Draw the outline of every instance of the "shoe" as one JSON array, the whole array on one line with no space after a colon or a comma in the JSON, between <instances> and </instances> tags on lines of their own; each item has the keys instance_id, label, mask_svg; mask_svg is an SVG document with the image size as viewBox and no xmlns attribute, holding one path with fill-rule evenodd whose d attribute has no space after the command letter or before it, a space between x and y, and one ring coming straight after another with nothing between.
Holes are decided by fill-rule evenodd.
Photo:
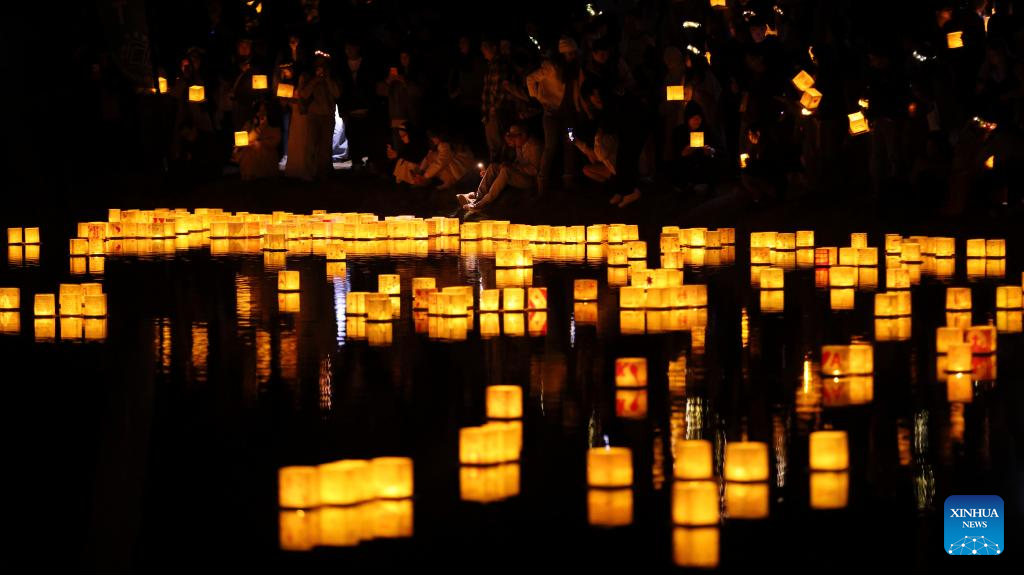
<instances>
[{"instance_id":1,"label":"shoe","mask_svg":"<svg viewBox=\"0 0 1024 575\"><path fill-rule=\"evenodd\" d=\"M620 203L623 199L623 196L620 194L616 194L610 199L609 203L612 205L616 205Z\"/></svg>"},{"instance_id":2,"label":"shoe","mask_svg":"<svg viewBox=\"0 0 1024 575\"><path fill-rule=\"evenodd\" d=\"M642 194L639 189L634 189L633 192L623 197L621 202L618 204L620 208L622 208L640 199Z\"/></svg>"}]
</instances>

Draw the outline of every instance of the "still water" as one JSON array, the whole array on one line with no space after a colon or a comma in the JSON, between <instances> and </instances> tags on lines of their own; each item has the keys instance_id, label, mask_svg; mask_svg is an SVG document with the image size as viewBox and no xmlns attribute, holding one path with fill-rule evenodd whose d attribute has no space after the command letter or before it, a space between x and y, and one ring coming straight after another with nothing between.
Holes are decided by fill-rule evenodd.
<instances>
[{"instance_id":1,"label":"still water","mask_svg":"<svg viewBox=\"0 0 1024 575\"><path fill-rule=\"evenodd\" d=\"M32 254L28 247L10 247L0 286L21 287L20 317L5 316L0 346L10 397L4 429L10 451L36 471L6 478L15 511L46 513L28 522L58 529L76 562L140 572L170 571L202 565L254 570L358 568L641 568L661 572L697 565L732 570L781 565L799 572L837 564L872 566L881 552L899 568L940 567L942 503L951 494L1001 494L1012 518L1020 513L1022 380L1020 311L996 313L995 286L1020 283L1020 269L957 258L938 272L934 260L913 269L912 314L888 323L876 321L874 293L886 290L885 258L846 295L829 288L828 270L788 262L778 296L758 288L762 267L751 266L747 230L737 231L738 247L684 261L685 284L707 285L707 307L670 317L671 312L623 312L620 308L621 273L605 265L606 247L539 251L528 277L511 278L481 242L434 242L389 255L386 247L349 246L346 263L327 263L322 243L294 244L286 255L205 239L130 246L133 254L69 260L59 237ZM414 467L413 498L301 510L282 509L277 502L280 467L390 456L410 457ZM476 292L515 283L547 287L546 311L472 314L456 326L413 309L412 278L433 277L439 287L469 285ZM522 389L521 454L499 465L460 466L460 429L486 423L486 386L513 385ZM682 528L673 516L673 455L679 441L711 440L715 481L700 496L721 517ZM997 354L977 356L967 382L947 383L936 356L936 329L950 321L999 326ZM106 318L37 320L31 296L58 291L58 283L99 282L108 299ZM819 376L823 344L874 343L874 375L851 382ZM377 324L345 314L349 293L378 291L378 273L401 276L397 318ZM592 446L629 447L633 476L628 488L600 489L587 486L587 453ZM721 481L725 446L745 439L768 445L768 478L751 482ZM826 428L848 433L849 470L836 473L809 472L808 434ZM646 358L649 379L643 388L615 387L617 358ZM973 300L966 320L946 317L947 286L971 287ZM574 302L575 279L598 280L596 303ZM278 292L278 270L298 270L301 289L288 297ZM659 267L657 230L642 230L650 248L646 264ZM818 237L846 246L849 230Z\"/></svg>"}]
</instances>

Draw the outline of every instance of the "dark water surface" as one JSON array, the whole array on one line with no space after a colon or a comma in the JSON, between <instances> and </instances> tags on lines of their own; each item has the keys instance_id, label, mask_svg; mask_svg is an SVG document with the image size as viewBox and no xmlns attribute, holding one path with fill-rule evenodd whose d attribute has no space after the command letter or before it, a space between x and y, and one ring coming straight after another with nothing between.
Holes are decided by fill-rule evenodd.
<instances>
[{"instance_id":1,"label":"dark water surface","mask_svg":"<svg viewBox=\"0 0 1024 575\"><path fill-rule=\"evenodd\" d=\"M496 287L495 258L466 250L389 256L355 255L330 275L323 255L228 253L239 245L170 250L164 255L107 257L101 274L73 275L64 238L45 238L38 262L9 252L0 285L22 288L20 327L0 336L9 521L19 530L13 555L90 567L102 572L279 571L339 572L394 567L452 570L581 568L671 570L693 536L703 551L716 546L723 571L781 566L798 573L841 565L874 567L883 553L892 567L917 570L942 566L942 503L951 494L999 494L1006 502L1011 540L1021 514L1024 358L1021 333L999 333L994 378L972 384L969 403L950 402L936 371L935 329L946 324L945 290L950 284L973 287L973 324L996 323L994 286L1021 282L1020 267L1007 260L1006 278L968 277L962 237L952 278L923 273L913 292L912 336L904 342L875 342L874 293L885 287L885 261L878 268L877 288L857 289L853 311L835 311L813 267L786 271L784 313L762 313L747 254L748 230L738 230L736 261L727 265L687 265L685 283L708 285L709 301L704 328L626 335L604 262L578 256L534 260L532 284L548 288L547 318L523 316L524 334L481 334L481 314L473 314L465 341L445 341L417 331L409 293L412 277L436 277L438 286ZM280 466L403 455L414 459L415 487L411 508L411 537L368 539L355 546L281 551L276 471ZM735 518L744 486L723 486L721 525L699 534L672 527L672 445L679 439L713 440L718 471L725 444L745 438L769 444L771 479L749 491L768 514L760 519ZM490 470L492 481L474 487L494 502L463 501L475 476L459 468L459 429L485 423L485 385L521 385L524 399L522 456L512 467ZM60 320L51 340L33 322L32 294L56 292L59 282L100 281L109 299L105 338L90 342L64 335ZM829 426L849 432L848 497L839 510L812 509L807 449L809 432ZM606 528L588 524L602 513L592 506L617 495L587 492L586 449L607 444L632 448L634 482L616 501L631 502L629 526ZM856 406L818 377L821 345L874 341L875 369L871 400ZM349 291L375 291L381 272L402 275L401 313L384 344L344 314ZM629 356L647 357L650 376L645 400L615 395L614 359ZM577 277L600 280L596 322L577 321L572 289ZM282 264L301 273L300 311L281 313L276 272ZM349 520L370 525L383 511L372 503L347 511ZM658 267L657 230L646 230L649 267ZM846 245L850 230L840 230L831 243Z\"/></svg>"}]
</instances>

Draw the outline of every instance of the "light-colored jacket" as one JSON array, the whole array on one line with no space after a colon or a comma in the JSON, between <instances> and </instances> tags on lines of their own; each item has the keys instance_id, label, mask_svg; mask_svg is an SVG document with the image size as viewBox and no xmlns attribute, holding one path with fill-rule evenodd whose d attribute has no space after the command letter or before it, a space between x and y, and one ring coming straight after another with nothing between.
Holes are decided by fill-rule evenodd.
<instances>
[{"instance_id":1,"label":"light-colored jacket","mask_svg":"<svg viewBox=\"0 0 1024 575\"><path fill-rule=\"evenodd\" d=\"M473 160L472 153L464 149L456 149L450 144L442 141L435 150L431 150L423 160L420 167L424 178L428 180L436 177L446 184L457 182L467 173Z\"/></svg>"},{"instance_id":2,"label":"light-colored jacket","mask_svg":"<svg viewBox=\"0 0 1024 575\"><path fill-rule=\"evenodd\" d=\"M545 60L538 69L527 76L527 87L530 96L538 100L546 112L554 112L560 110L566 87L560 76L559 69L549 60Z\"/></svg>"}]
</instances>

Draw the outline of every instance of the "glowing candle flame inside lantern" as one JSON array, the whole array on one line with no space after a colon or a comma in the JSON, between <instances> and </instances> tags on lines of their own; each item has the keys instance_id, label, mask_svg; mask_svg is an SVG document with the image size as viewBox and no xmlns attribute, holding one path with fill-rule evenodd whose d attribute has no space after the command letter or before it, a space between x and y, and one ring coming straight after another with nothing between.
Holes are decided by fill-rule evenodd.
<instances>
[{"instance_id":1,"label":"glowing candle flame inside lantern","mask_svg":"<svg viewBox=\"0 0 1024 575\"><path fill-rule=\"evenodd\" d=\"M954 31L946 34L947 44L948 49L955 49L962 48L964 45L962 37L963 33L962 31Z\"/></svg>"}]
</instances>

